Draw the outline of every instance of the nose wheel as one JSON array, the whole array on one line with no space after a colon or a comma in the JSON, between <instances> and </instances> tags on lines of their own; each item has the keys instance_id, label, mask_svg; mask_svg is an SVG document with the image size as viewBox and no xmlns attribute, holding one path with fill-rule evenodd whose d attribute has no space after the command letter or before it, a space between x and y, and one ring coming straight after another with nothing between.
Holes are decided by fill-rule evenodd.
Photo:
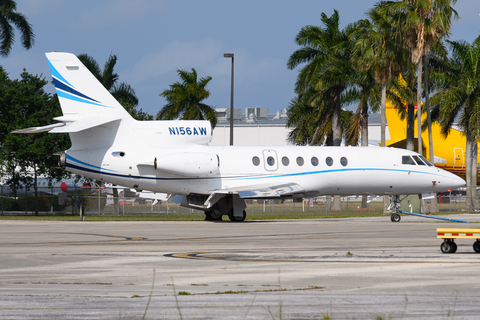
<instances>
[{"instance_id":1,"label":"nose wheel","mask_svg":"<svg viewBox=\"0 0 480 320\"><path fill-rule=\"evenodd\" d=\"M396 213L393 213L391 216L391 221L394 222L400 222L401 218L400 214Z\"/></svg>"}]
</instances>

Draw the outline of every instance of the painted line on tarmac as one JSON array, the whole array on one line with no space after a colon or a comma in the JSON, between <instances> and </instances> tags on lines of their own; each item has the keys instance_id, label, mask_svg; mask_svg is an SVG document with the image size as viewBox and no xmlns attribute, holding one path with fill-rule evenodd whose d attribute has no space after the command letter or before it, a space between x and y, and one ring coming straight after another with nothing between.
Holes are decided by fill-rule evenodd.
<instances>
[{"instance_id":1,"label":"painted line on tarmac","mask_svg":"<svg viewBox=\"0 0 480 320\"><path fill-rule=\"evenodd\" d=\"M209 254L230 253L228 254L240 253L238 252L189 252L185 253L179 253L167 254L163 256L169 257L185 259L211 260L226 261L235 261L258 262L297 262L320 263L374 263L379 264L383 263L388 264L454 264L480 264L480 261L425 261L403 260L390 261L366 260L332 260L290 259L264 259L242 258L233 258L211 257L206 257L201 255Z\"/></svg>"},{"instance_id":2,"label":"painted line on tarmac","mask_svg":"<svg viewBox=\"0 0 480 320\"><path fill-rule=\"evenodd\" d=\"M86 233L68 233L56 232L57 234L78 235L97 236L102 237L115 238L119 240L89 240L67 241L52 241L46 242L24 243L16 243L18 244L12 243L0 243L0 246L5 245L11 246L14 245L32 245L55 244L68 244L91 243L102 243L109 242L132 241L143 241L148 240L148 238L138 237L133 237L113 235L100 234Z\"/></svg>"}]
</instances>

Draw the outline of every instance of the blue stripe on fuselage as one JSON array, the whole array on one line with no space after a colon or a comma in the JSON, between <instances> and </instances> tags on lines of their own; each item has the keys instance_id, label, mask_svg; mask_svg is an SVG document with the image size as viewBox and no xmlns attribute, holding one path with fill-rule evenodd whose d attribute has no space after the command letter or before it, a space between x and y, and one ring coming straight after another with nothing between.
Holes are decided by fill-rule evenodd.
<instances>
[{"instance_id":1,"label":"blue stripe on fuselage","mask_svg":"<svg viewBox=\"0 0 480 320\"><path fill-rule=\"evenodd\" d=\"M67 167L91 173L117 177L141 179L152 180L170 181L187 180L209 180L222 178L222 179L231 181L238 180L251 180L264 179L281 178L308 175L349 171L370 171L393 172L408 172L420 174L434 175L438 175L438 174L426 172L406 170L394 169L370 168L348 169L340 169L295 173L291 174L273 175L260 175L252 177L200 177L170 178L149 177L143 176L138 176L100 171L82 167L72 164L67 163ZM80 161L76 160L78 162L89 166L103 170L108 170L86 164ZM112 170L107 171L117 172Z\"/></svg>"},{"instance_id":2,"label":"blue stripe on fuselage","mask_svg":"<svg viewBox=\"0 0 480 320\"><path fill-rule=\"evenodd\" d=\"M79 160L67 154L66 155L67 160L73 161L86 166L102 170L106 171L115 172L116 172L115 170L107 169L101 167L95 166ZM79 168L81 168L80 166Z\"/></svg>"}]
</instances>

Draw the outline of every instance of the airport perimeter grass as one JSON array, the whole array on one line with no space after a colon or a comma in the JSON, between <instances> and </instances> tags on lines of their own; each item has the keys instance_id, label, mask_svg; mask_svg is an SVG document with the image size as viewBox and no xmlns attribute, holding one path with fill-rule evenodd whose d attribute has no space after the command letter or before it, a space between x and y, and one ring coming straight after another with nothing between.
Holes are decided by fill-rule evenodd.
<instances>
[{"instance_id":1,"label":"airport perimeter grass","mask_svg":"<svg viewBox=\"0 0 480 320\"><path fill-rule=\"evenodd\" d=\"M344 206L344 210L336 211L327 210L324 205L316 205L313 207L304 206L300 203L295 204L291 203L271 205L249 205L246 210L247 214L247 220L308 219L332 218L385 216L383 213L383 202L371 203L370 210L366 209L357 209L361 203L351 202L346 206ZM144 211L144 207L139 206L129 207L125 209L125 214L115 214L106 209L100 213L94 211L85 213L85 221L203 221L205 217L202 211L185 209L179 206L170 205L168 215L166 210L155 212ZM80 221L79 214L73 214L71 212L57 212L53 214L49 212L40 213L38 217L31 212L4 213L4 215L0 215L0 220L30 220L67 221ZM441 208L441 215L460 213L467 213L465 212L449 212L447 208ZM228 216L223 216L223 221L229 221Z\"/></svg>"}]
</instances>

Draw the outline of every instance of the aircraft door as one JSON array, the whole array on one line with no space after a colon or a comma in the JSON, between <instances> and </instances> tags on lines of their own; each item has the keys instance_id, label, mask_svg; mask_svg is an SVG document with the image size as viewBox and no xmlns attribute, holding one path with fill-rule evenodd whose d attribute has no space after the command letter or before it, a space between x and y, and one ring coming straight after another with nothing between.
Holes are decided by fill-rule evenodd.
<instances>
[{"instance_id":1,"label":"aircraft door","mask_svg":"<svg viewBox=\"0 0 480 320\"><path fill-rule=\"evenodd\" d=\"M264 164L266 170L269 171L274 171L278 169L278 161L276 151L269 149L265 150L263 150Z\"/></svg>"},{"instance_id":2,"label":"aircraft door","mask_svg":"<svg viewBox=\"0 0 480 320\"><path fill-rule=\"evenodd\" d=\"M462 148L454 148L454 161L453 170L462 170L464 167L464 153Z\"/></svg>"}]
</instances>

